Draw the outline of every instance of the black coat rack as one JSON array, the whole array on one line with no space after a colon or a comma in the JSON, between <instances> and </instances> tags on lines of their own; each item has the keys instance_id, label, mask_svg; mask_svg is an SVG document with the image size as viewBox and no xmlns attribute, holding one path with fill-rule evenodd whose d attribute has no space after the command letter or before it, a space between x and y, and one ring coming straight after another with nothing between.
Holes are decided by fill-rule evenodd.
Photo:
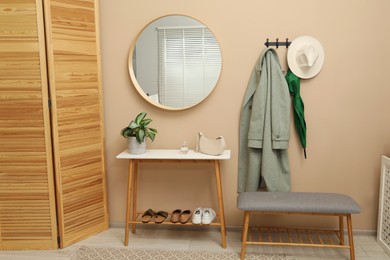
<instances>
[{"instance_id":1,"label":"black coat rack","mask_svg":"<svg viewBox=\"0 0 390 260\"><path fill-rule=\"evenodd\" d=\"M267 38L265 43L263 44L267 47L272 46L276 46L277 49L280 46L286 46L287 49L291 43L291 42L288 41L288 39L287 37L285 41L283 41L279 42L279 37L278 39L277 37L275 42L269 42L269 39Z\"/></svg>"}]
</instances>

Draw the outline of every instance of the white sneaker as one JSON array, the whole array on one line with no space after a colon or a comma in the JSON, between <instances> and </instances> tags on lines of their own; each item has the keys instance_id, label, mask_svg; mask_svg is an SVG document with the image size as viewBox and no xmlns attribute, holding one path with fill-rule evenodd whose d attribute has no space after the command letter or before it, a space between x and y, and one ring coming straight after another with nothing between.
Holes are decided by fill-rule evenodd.
<instances>
[{"instance_id":1,"label":"white sneaker","mask_svg":"<svg viewBox=\"0 0 390 260\"><path fill-rule=\"evenodd\" d=\"M202 222L203 210L203 209L199 207L198 209L197 207L193 213L192 218L192 223L195 224L200 224Z\"/></svg>"},{"instance_id":2,"label":"white sneaker","mask_svg":"<svg viewBox=\"0 0 390 260\"><path fill-rule=\"evenodd\" d=\"M216 214L214 210L210 208L205 208L207 209L203 209L203 214L201 220L202 224L207 224L205 225L212 223L216 216Z\"/></svg>"}]
</instances>

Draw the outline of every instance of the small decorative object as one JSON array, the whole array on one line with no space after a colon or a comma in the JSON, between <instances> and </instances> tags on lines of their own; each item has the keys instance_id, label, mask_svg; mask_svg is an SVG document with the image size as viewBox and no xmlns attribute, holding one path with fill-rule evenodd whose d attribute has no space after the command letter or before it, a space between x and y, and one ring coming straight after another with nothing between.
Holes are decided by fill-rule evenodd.
<instances>
[{"instance_id":1,"label":"small decorative object","mask_svg":"<svg viewBox=\"0 0 390 260\"><path fill-rule=\"evenodd\" d=\"M221 136L217 137L216 139L212 139L205 136L200 132L198 132L197 143L196 151L199 152L210 155L218 155L222 154L225 150L226 148L226 144L225 139Z\"/></svg>"},{"instance_id":2,"label":"small decorative object","mask_svg":"<svg viewBox=\"0 0 390 260\"><path fill-rule=\"evenodd\" d=\"M184 154L187 154L189 150L186 143L185 141L180 149L180 152Z\"/></svg>"},{"instance_id":3,"label":"small decorative object","mask_svg":"<svg viewBox=\"0 0 390 260\"><path fill-rule=\"evenodd\" d=\"M129 125L121 130L121 135L128 139L128 149L129 153L134 154L141 154L146 152L146 137L150 138L151 141L154 141L157 131L156 129L148 127L152 120L146 118L147 112L142 112L137 115L135 119L131 121Z\"/></svg>"}]
</instances>

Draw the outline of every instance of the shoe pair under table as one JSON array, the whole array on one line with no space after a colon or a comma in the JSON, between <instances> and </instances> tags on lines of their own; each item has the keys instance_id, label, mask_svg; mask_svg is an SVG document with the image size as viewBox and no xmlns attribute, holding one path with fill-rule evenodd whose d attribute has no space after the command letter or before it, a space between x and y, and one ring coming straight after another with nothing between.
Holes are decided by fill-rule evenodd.
<instances>
[{"instance_id":1,"label":"shoe pair under table","mask_svg":"<svg viewBox=\"0 0 390 260\"><path fill-rule=\"evenodd\" d=\"M192 223L195 224L203 224L207 225L212 223L216 216L216 214L214 210L210 208L196 208L192 217Z\"/></svg>"},{"instance_id":2,"label":"shoe pair under table","mask_svg":"<svg viewBox=\"0 0 390 260\"><path fill-rule=\"evenodd\" d=\"M197 207L192 215L192 210L184 210L176 209L172 212L170 221L173 223L177 223L186 224L192 217L192 224L204 224L206 225L212 223L216 216L216 214L214 210L210 208L203 208ZM160 211L155 212L153 209L149 209L142 214L142 223L148 223L154 218L154 223L160 223L164 222L169 215L169 213L165 211Z\"/></svg>"}]
</instances>

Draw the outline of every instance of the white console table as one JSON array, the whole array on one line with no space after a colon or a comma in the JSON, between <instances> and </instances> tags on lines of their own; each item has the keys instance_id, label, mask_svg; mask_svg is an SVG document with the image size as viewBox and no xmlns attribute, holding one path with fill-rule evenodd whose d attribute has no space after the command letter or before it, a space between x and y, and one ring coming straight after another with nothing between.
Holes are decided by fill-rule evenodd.
<instances>
[{"instance_id":1,"label":"white console table","mask_svg":"<svg viewBox=\"0 0 390 260\"><path fill-rule=\"evenodd\" d=\"M210 163L214 165L218 200L218 208L217 217L219 221L210 224L213 225L220 226L221 230L221 244L223 248L226 248L226 226L225 222L223 198L221 180L220 165L219 160L226 160L230 159L230 150L227 150L222 154L218 156L213 156L195 152L191 149L187 154L183 154L178 150L147 150L145 154L136 155L128 153L127 150L117 155L117 159L129 159L128 177L127 204L125 230L125 238L124 245L128 246L129 230L129 225L132 225L132 233L135 233L136 229L136 224L143 224L141 220L139 220L143 212L137 212L137 194L138 164L141 163ZM168 221L159 224L169 224L178 225ZM193 225L190 221L183 225ZM155 223L146 223L150 225Z\"/></svg>"}]
</instances>

